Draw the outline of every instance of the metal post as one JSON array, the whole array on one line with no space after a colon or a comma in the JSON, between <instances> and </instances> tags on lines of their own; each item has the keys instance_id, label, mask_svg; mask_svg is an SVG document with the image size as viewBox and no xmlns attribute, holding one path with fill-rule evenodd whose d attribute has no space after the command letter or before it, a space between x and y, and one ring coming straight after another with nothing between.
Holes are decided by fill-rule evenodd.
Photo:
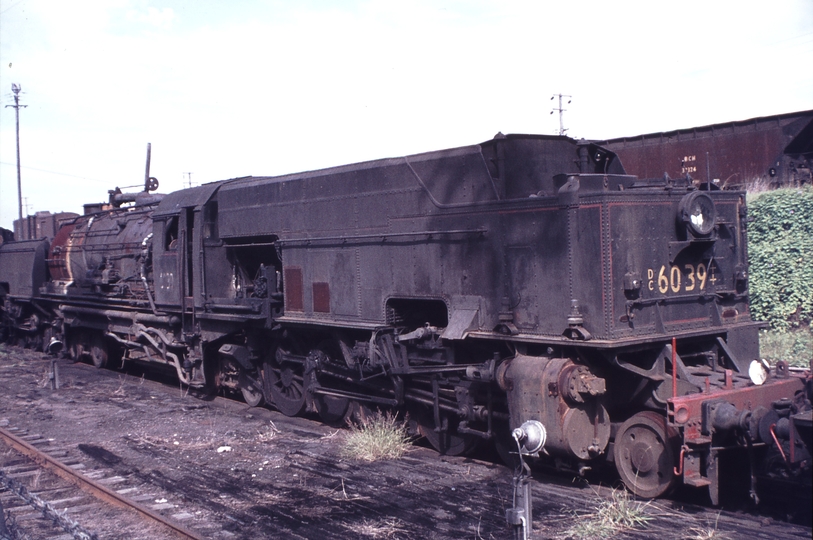
<instances>
[{"instance_id":1,"label":"metal post","mask_svg":"<svg viewBox=\"0 0 813 540\"><path fill-rule=\"evenodd\" d=\"M6 515L3 507L0 501L0 537L5 538L11 537L6 525Z\"/></svg>"},{"instance_id":2,"label":"metal post","mask_svg":"<svg viewBox=\"0 0 813 540\"><path fill-rule=\"evenodd\" d=\"M672 343L671 347L672 349L671 353L672 371L672 397L675 398L677 397L677 368L676 363L677 359L676 348L676 337L672 337Z\"/></svg>"},{"instance_id":3,"label":"metal post","mask_svg":"<svg viewBox=\"0 0 813 540\"><path fill-rule=\"evenodd\" d=\"M537 456L540 451L547 453L544 449L545 442L547 437L545 427L541 422L534 420L524 422L519 428L512 430L512 436L517 446L517 453L519 460L518 466L515 470L513 478L513 506L505 511L507 521L512 530L513 540L530 540L532 536L532 500L530 480L531 474L530 467L524 462L524 456L528 455Z\"/></svg>"},{"instance_id":4,"label":"metal post","mask_svg":"<svg viewBox=\"0 0 813 540\"><path fill-rule=\"evenodd\" d=\"M512 479L513 489L513 506L506 510L506 519L512 530L512 540L530 540L532 536L532 505L530 480L528 474L522 471L515 474Z\"/></svg>"},{"instance_id":5,"label":"metal post","mask_svg":"<svg viewBox=\"0 0 813 540\"><path fill-rule=\"evenodd\" d=\"M711 186L712 180L710 176L710 175L709 152L706 152L707 177L707 190L711 191Z\"/></svg>"},{"instance_id":6,"label":"metal post","mask_svg":"<svg viewBox=\"0 0 813 540\"><path fill-rule=\"evenodd\" d=\"M59 371L56 357L52 357L51 362L51 371L49 375L52 390L57 390L60 388Z\"/></svg>"},{"instance_id":7,"label":"metal post","mask_svg":"<svg viewBox=\"0 0 813 540\"><path fill-rule=\"evenodd\" d=\"M19 128L19 109L22 107L26 107L26 105L20 105L19 100L19 94L21 90L21 85L12 82L12 91L14 95L15 105L6 105L6 107L11 107L15 108L16 126L16 142L17 174L18 200L18 216L22 226L23 215L22 211L21 178L20 151Z\"/></svg>"},{"instance_id":8,"label":"metal post","mask_svg":"<svg viewBox=\"0 0 813 540\"><path fill-rule=\"evenodd\" d=\"M20 86L13 86L15 105L16 131L16 158L17 176L18 198L18 216L21 221L23 217L22 208L21 181L20 150L19 125L19 92Z\"/></svg>"},{"instance_id":9,"label":"metal post","mask_svg":"<svg viewBox=\"0 0 813 540\"><path fill-rule=\"evenodd\" d=\"M558 95L558 108L553 109L550 114L553 114L554 110L559 112L560 129L558 134L561 136L564 136L566 131L563 124L563 113L565 110L562 103L563 97L569 97L567 104L570 104L572 100L572 96L560 94L555 94L551 97L551 101Z\"/></svg>"},{"instance_id":10,"label":"metal post","mask_svg":"<svg viewBox=\"0 0 813 540\"><path fill-rule=\"evenodd\" d=\"M145 178L144 191L146 192L150 191L150 173L151 151L151 143L148 143L147 146L146 164L145 173Z\"/></svg>"}]
</instances>

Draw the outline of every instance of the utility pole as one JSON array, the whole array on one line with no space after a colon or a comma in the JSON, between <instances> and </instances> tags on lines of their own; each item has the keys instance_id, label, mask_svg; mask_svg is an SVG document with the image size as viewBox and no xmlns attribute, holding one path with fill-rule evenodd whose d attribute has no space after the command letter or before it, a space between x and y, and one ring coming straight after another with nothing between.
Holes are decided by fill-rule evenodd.
<instances>
[{"instance_id":1,"label":"utility pole","mask_svg":"<svg viewBox=\"0 0 813 540\"><path fill-rule=\"evenodd\" d=\"M568 98L567 104L570 104L572 96L568 95L558 94L554 94L551 98L553 101L558 95L558 108L551 109L551 116L555 111L559 111L559 121L560 125L559 134L560 136L564 136L567 129L564 128L563 121L563 113L566 109L563 108L563 98Z\"/></svg>"},{"instance_id":2,"label":"utility pole","mask_svg":"<svg viewBox=\"0 0 813 540\"><path fill-rule=\"evenodd\" d=\"M15 108L16 122L16 147L17 169L18 204L19 221L23 219L23 215L22 210L23 208L21 190L21 177L20 154L19 129L19 109L21 108L27 107L27 105L20 105L19 100L19 94L21 90L20 84L12 83L12 90L14 94L15 105L6 105L6 107L11 107Z\"/></svg>"},{"instance_id":3,"label":"utility pole","mask_svg":"<svg viewBox=\"0 0 813 540\"><path fill-rule=\"evenodd\" d=\"M192 182L191 178L192 172L184 172L184 177L185 175L188 181L188 186L186 187L191 188L192 186Z\"/></svg>"}]
</instances>

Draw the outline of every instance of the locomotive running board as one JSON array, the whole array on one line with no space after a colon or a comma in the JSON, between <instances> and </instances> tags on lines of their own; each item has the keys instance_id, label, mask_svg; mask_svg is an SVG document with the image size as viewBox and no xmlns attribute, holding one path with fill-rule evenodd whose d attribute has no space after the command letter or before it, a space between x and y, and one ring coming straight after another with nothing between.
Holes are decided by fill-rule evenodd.
<instances>
[{"instance_id":1,"label":"locomotive running board","mask_svg":"<svg viewBox=\"0 0 813 540\"><path fill-rule=\"evenodd\" d=\"M515 335L508 335L495 332L471 331L466 336L473 339L480 339L543 344L574 347L588 347L592 349L613 349L667 342L673 337L680 339L703 337L712 339L728 333L736 329L752 327L763 328L763 323L748 322L712 330L705 328L683 330L650 336L643 337L633 336L610 339L594 338L588 341L576 340L561 336L520 333Z\"/></svg>"}]
</instances>

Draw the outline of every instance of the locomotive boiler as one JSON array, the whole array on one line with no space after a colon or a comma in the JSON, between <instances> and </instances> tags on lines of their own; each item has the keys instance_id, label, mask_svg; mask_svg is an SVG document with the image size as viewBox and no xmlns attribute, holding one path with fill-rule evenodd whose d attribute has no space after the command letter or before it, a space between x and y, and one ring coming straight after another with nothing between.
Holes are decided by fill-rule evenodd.
<instances>
[{"instance_id":1,"label":"locomotive boiler","mask_svg":"<svg viewBox=\"0 0 813 540\"><path fill-rule=\"evenodd\" d=\"M783 362L771 369L759 357L758 328L749 316L745 196L684 178L640 179L627 175L615 154L595 144L562 137L500 134L479 145L282 176L235 178L165 195L111 196L111 208L78 218L58 232L46 257L19 262L0 245L0 282L18 264L33 264L48 276L26 287L7 287L3 320L9 336L48 332L42 343L63 342L73 358L90 357L97 366L135 361L165 366L189 386L240 391L251 406L266 401L288 416L316 412L327 422L338 422L373 407L406 410L422 435L442 453L461 454L479 443L495 443L506 457L517 450L511 432L531 422L543 436L544 446L520 441L520 449L560 468L582 471L610 462L635 495L656 498L681 483L707 490L718 503L722 468L728 467L754 491L763 477L810 480L810 375L794 375Z\"/></svg>"}]
</instances>

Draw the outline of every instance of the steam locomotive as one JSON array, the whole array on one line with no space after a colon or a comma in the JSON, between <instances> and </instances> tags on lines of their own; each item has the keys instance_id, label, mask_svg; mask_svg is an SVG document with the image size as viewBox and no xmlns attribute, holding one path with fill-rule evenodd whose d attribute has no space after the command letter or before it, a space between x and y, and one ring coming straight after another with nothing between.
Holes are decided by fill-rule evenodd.
<instances>
[{"instance_id":1,"label":"steam locomotive","mask_svg":"<svg viewBox=\"0 0 813 540\"><path fill-rule=\"evenodd\" d=\"M745 195L683 178L640 179L626 174L616 155L596 144L562 137L500 134L483 144L275 177L240 177L158 196L149 177L141 194L110 193L110 203L63 226L52 241L5 242L0 248L0 288L3 336L15 342L92 361L98 367L133 362L164 366L187 386L238 392L254 407L266 401L288 416L314 412L329 423L371 408L407 410L423 436L441 453L462 454L481 442L494 442L504 454L520 451L563 469L582 471L606 463L614 464L622 481L638 497L660 497L680 483L706 490L717 504L721 484L737 477L753 490L763 478L810 481L811 379L781 362L771 368L759 358L758 328L749 316ZM733 473L720 474L730 464L740 464Z\"/></svg>"}]
</instances>

